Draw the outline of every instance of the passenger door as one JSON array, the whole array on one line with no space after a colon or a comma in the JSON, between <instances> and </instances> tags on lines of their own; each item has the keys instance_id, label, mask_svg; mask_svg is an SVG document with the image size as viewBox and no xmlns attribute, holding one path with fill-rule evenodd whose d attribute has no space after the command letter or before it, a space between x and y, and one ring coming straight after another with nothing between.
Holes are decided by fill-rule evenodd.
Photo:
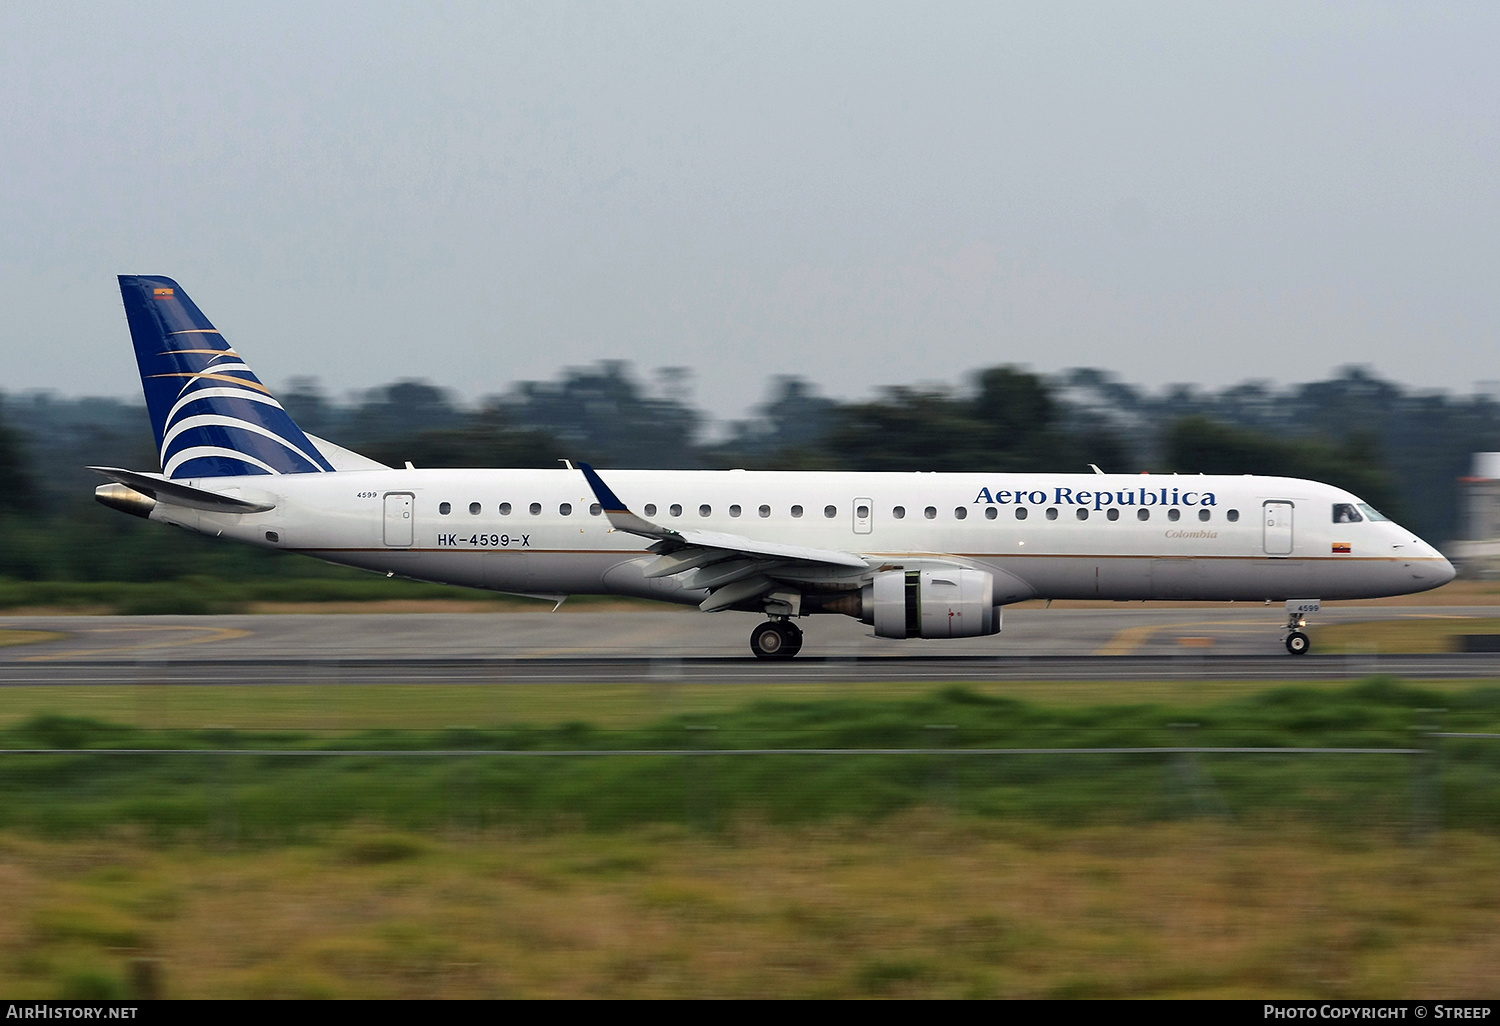
<instances>
[{"instance_id":1,"label":"passenger door","mask_svg":"<svg viewBox=\"0 0 1500 1026\"><path fill-rule=\"evenodd\" d=\"M1293 504L1287 501L1269 500L1263 504L1264 541L1264 550L1267 555L1283 556L1292 554L1293 548Z\"/></svg>"},{"instance_id":2,"label":"passenger door","mask_svg":"<svg viewBox=\"0 0 1500 1026\"><path fill-rule=\"evenodd\" d=\"M414 534L413 512L414 498L413 493L386 493L384 500L384 542L389 547L409 547L413 544Z\"/></svg>"}]
</instances>

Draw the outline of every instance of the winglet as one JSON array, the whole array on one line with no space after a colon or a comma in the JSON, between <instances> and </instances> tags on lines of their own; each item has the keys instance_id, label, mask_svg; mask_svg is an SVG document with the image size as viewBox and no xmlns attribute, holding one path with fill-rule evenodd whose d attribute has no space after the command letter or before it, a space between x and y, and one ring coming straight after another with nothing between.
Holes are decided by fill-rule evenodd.
<instances>
[{"instance_id":1,"label":"winglet","mask_svg":"<svg viewBox=\"0 0 1500 1026\"><path fill-rule=\"evenodd\" d=\"M679 538L678 533L645 520L631 512L588 463L581 463L577 466L584 474L612 527L624 532L657 539Z\"/></svg>"}]
</instances>

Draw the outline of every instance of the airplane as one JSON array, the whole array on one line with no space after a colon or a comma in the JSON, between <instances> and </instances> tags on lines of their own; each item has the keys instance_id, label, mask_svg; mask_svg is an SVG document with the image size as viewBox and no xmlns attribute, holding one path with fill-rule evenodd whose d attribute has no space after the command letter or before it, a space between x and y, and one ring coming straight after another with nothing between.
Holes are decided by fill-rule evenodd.
<instances>
[{"instance_id":1,"label":"airplane","mask_svg":"<svg viewBox=\"0 0 1500 1026\"><path fill-rule=\"evenodd\" d=\"M1286 602L1285 649L1296 656L1308 652L1307 619L1326 600L1394 596L1436 588L1454 578L1454 568L1437 550L1347 491L1318 482L1284 477L1082 473L904 473L609 470L607 476L586 463L546 469L394 469L301 430L267 388L173 279L158 276L120 276L119 283L160 457L160 471L91 467L111 481L97 488L96 500L112 508L184 529L396 576L551 599L580 594L633 596L764 615L751 634L750 650L761 659L790 659L802 648L803 632L795 621L818 613L858 617L881 639L973 638L1000 633L1005 605L1032 599L1197 600Z\"/></svg>"}]
</instances>

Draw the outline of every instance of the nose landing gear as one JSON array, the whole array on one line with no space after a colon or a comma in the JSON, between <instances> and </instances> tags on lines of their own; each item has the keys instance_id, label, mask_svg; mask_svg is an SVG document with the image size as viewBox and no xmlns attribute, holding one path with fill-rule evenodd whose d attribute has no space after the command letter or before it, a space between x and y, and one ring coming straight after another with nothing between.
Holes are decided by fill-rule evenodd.
<instances>
[{"instance_id":1,"label":"nose landing gear","mask_svg":"<svg viewBox=\"0 0 1500 1026\"><path fill-rule=\"evenodd\" d=\"M764 622L757 626L751 635L751 649L756 657L762 659L787 660L795 656L802 646L803 632L794 624L784 619Z\"/></svg>"},{"instance_id":2,"label":"nose landing gear","mask_svg":"<svg viewBox=\"0 0 1500 1026\"><path fill-rule=\"evenodd\" d=\"M1321 605L1320 600L1288 600L1286 604L1288 619L1285 629L1287 633L1284 644L1289 654L1296 655L1304 655L1310 650L1310 639L1304 631L1307 614L1320 611Z\"/></svg>"}]
</instances>

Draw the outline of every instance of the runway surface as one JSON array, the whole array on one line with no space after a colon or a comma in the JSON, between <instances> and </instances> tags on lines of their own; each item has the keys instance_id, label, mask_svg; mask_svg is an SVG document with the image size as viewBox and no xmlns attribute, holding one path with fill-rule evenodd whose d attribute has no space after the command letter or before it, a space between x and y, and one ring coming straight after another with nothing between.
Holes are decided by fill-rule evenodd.
<instances>
[{"instance_id":1,"label":"runway surface","mask_svg":"<svg viewBox=\"0 0 1500 1026\"><path fill-rule=\"evenodd\" d=\"M747 614L702 615L689 610L531 613L260 615L185 617L7 617L0 620L0 637L19 630L57 632L58 639L0 648L0 685L143 683L531 683L554 682L877 680L1347 679L1379 672L1422 678L1500 677L1500 654L1384 655L1375 650L1330 654L1318 650L1318 625L1355 621L1495 616L1495 607L1330 607L1312 620L1313 654L1291 658L1282 647L1282 607L1236 606L1203 608L1015 609L1007 611L1002 635L981 639L892 641L868 637L868 626L837 615L800 621L807 635L802 654L786 663L754 660L747 639L758 618Z\"/></svg>"}]
</instances>

